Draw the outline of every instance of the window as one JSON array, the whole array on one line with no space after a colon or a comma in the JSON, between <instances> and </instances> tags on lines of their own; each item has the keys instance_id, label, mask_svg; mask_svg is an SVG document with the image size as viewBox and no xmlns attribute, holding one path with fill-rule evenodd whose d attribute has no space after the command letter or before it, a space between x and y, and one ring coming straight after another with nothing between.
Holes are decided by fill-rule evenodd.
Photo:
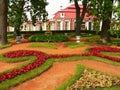
<instances>
[{"instance_id":1,"label":"window","mask_svg":"<svg viewBox=\"0 0 120 90\"><path fill-rule=\"evenodd\" d=\"M69 22L67 21L65 21L65 30L69 30Z\"/></svg>"},{"instance_id":2,"label":"window","mask_svg":"<svg viewBox=\"0 0 120 90\"><path fill-rule=\"evenodd\" d=\"M85 22L82 22L82 30L85 30L86 29L85 24Z\"/></svg>"},{"instance_id":3,"label":"window","mask_svg":"<svg viewBox=\"0 0 120 90\"><path fill-rule=\"evenodd\" d=\"M60 13L60 17L63 18L64 18L65 14L64 13Z\"/></svg>"},{"instance_id":4,"label":"window","mask_svg":"<svg viewBox=\"0 0 120 90\"><path fill-rule=\"evenodd\" d=\"M60 21L57 21L57 28L55 29L60 30Z\"/></svg>"}]
</instances>

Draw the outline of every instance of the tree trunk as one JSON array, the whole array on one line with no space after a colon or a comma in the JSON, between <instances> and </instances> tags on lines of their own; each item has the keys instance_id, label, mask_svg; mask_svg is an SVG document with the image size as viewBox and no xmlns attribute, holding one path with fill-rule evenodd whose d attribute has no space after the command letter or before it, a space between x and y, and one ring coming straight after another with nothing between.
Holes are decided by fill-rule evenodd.
<instances>
[{"instance_id":1,"label":"tree trunk","mask_svg":"<svg viewBox=\"0 0 120 90\"><path fill-rule=\"evenodd\" d=\"M15 38L16 36L20 36L20 32L19 28L15 27L14 30L14 34Z\"/></svg>"},{"instance_id":2,"label":"tree trunk","mask_svg":"<svg viewBox=\"0 0 120 90\"><path fill-rule=\"evenodd\" d=\"M109 14L108 18L105 20L103 20L101 33L100 36L101 39L100 40L104 43L111 41L110 40L110 36L109 32L110 26L111 21L112 11L110 11ZM110 1L113 3L113 0ZM110 9L112 10L112 6Z\"/></svg>"},{"instance_id":3,"label":"tree trunk","mask_svg":"<svg viewBox=\"0 0 120 90\"><path fill-rule=\"evenodd\" d=\"M8 3L7 0L0 0L0 45L3 45L7 44L7 9L8 11L7 7L8 9L7 4Z\"/></svg>"},{"instance_id":4,"label":"tree trunk","mask_svg":"<svg viewBox=\"0 0 120 90\"><path fill-rule=\"evenodd\" d=\"M74 0L76 11L76 20L75 25L76 35L79 36L80 34L80 8L77 0Z\"/></svg>"},{"instance_id":5,"label":"tree trunk","mask_svg":"<svg viewBox=\"0 0 120 90\"><path fill-rule=\"evenodd\" d=\"M79 36L80 34L80 33L82 26L82 22L83 22L86 11L87 7L87 3L88 1L87 0L83 0L83 8L81 13L80 10L81 12L78 2L78 0L74 0L76 11L76 26L75 24L76 35ZM81 14L81 15L80 16L80 14Z\"/></svg>"},{"instance_id":6,"label":"tree trunk","mask_svg":"<svg viewBox=\"0 0 120 90\"><path fill-rule=\"evenodd\" d=\"M109 42L110 41L110 37L108 29L109 31L110 27L110 20L108 18L107 20L103 20L102 26L102 30L100 35L101 39L100 40L104 43Z\"/></svg>"}]
</instances>

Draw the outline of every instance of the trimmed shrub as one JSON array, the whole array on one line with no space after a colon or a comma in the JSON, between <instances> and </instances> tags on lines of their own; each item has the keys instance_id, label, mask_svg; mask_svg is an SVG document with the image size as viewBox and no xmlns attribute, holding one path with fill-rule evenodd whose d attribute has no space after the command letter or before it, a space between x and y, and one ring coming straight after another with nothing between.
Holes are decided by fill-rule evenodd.
<instances>
[{"instance_id":1,"label":"trimmed shrub","mask_svg":"<svg viewBox=\"0 0 120 90\"><path fill-rule=\"evenodd\" d=\"M28 40L32 42L61 42L69 40L68 39L68 37L62 34L57 34L55 35L34 35L30 37L29 38Z\"/></svg>"}]
</instances>

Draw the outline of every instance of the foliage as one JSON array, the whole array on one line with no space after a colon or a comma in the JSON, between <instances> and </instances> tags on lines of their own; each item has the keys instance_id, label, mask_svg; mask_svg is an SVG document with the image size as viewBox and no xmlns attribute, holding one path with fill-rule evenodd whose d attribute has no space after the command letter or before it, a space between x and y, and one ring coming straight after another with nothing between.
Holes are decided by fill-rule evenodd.
<instances>
[{"instance_id":1,"label":"foliage","mask_svg":"<svg viewBox=\"0 0 120 90\"><path fill-rule=\"evenodd\" d=\"M100 38L98 35L93 35L95 36L87 37L83 37L89 42L98 42Z\"/></svg>"},{"instance_id":2,"label":"foliage","mask_svg":"<svg viewBox=\"0 0 120 90\"><path fill-rule=\"evenodd\" d=\"M29 2L26 0L20 0L22 1L14 0L9 0L8 9L8 25L11 26L15 27L15 29L18 35L21 34L17 31L20 29L20 25L22 24L23 20L26 20L27 18L27 17L24 11L25 2Z\"/></svg>"},{"instance_id":3,"label":"foliage","mask_svg":"<svg viewBox=\"0 0 120 90\"><path fill-rule=\"evenodd\" d=\"M48 2L45 0L30 0L31 6L30 14L32 18L33 24L37 21L35 20L38 19L38 18L43 20L44 22L47 18L48 14L46 10L46 5L48 5Z\"/></svg>"},{"instance_id":4,"label":"foliage","mask_svg":"<svg viewBox=\"0 0 120 90\"><path fill-rule=\"evenodd\" d=\"M101 46L103 47L95 47L90 49L90 53L88 55L90 54L93 55L104 58L110 59L117 62L120 62L120 58L119 57L115 57L104 55L99 52L103 52L101 51L106 52L120 52L120 51L119 47L117 50L117 48L109 47Z\"/></svg>"},{"instance_id":5,"label":"foliage","mask_svg":"<svg viewBox=\"0 0 120 90\"><path fill-rule=\"evenodd\" d=\"M1 46L0 45L0 49L6 48L11 46L13 45L9 43Z\"/></svg>"},{"instance_id":6,"label":"foliage","mask_svg":"<svg viewBox=\"0 0 120 90\"><path fill-rule=\"evenodd\" d=\"M111 45L120 46L120 40L112 40Z\"/></svg>"},{"instance_id":7,"label":"foliage","mask_svg":"<svg viewBox=\"0 0 120 90\"><path fill-rule=\"evenodd\" d=\"M84 18L89 6L89 0L74 0L70 0L70 2L74 2L76 11L76 26L75 24L76 35L79 35L82 27L82 23L84 19ZM78 3L80 1L81 1L81 2L83 6L83 8L80 7ZM83 12L80 12L81 11Z\"/></svg>"},{"instance_id":8,"label":"foliage","mask_svg":"<svg viewBox=\"0 0 120 90\"><path fill-rule=\"evenodd\" d=\"M7 89L11 86L13 86L27 80L32 78L36 76L37 75L38 75L50 67L55 60L56 62L55 58L61 58L63 59L56 61L62 61L66 60L64 59L63 58L65 58L69 57L68 59L69 60L74 60L74 58L69 58L75 56L82 56L82 60L84 59L83 57L94 56L98 56L104 58L111 59L113 61L120 61L120 58L112 57L110 57L103 55L100 56L100 52L104 51L104 52L108 51L106 52L120 52L120 49L116 48L108 47L93 47L95 48L91 48L89 52L82 54L78 54L74 55L76 54L71 55L67 54L68 55L47 55L41 52L37 51L22 50L14 51L3 54L3 56L7 58L8 56L11 60L12 59L20 57L29 56L34 56L37 58L31 58L31 61L26 64L23 64L25 65L19 67L18 69L18 67L8 71L6 71L0 74L0 89ZM69 81L73 81L75 80L71 80ZM79 58L76 59L79 60ZM103 61L105 62L104 59ZM25 58L24 59L25 61ZM48 59L50 60L47 60Z\"/></svg>"},{"instance_id":9,"label":"foliage","mask_svg":"<svg viewBox=\"0 0 120 90\"><path fill-rule=\"evenodd\" d=\"M20 34L19 30L23 27L21 26L24 21L28 21L27 20L26 12L31 12L31 16L33 21L33 25L36 21L36 19L40 18L41 19L45 19L46 16L44 15L47 13L45 9L45 8L47 4L48 3L44 0L35 0L37 1L33 0L9 0L8 9L8 22L9 26L11 26L15 27L15 30L16 34L20 35L18 34Z\"/></svg>"},{"instance_id":10,"label":"foliage","mask_svg":"<svg viewBox=\"0 0 120 90\"><path fill-rule=\"evenodd\" d=\"M88 46L90 45L84 42L76 43L78 42L69 42L64 45L70 48L74 48L86 46Z\"/></svg>"},{"instance_id":11,"label":"foliage","mask_svg":"<svg viewBox=\"0 0 120 90\"><path fill-rule=\"evenodd\" d=\"M119 38L120 36L120 30L109 30L110 34L115 37Z\"/></svg>"},{"instance_id":12,"label":"foliage","mask_svg":"<svg viewBox=\"0 0 120 90\"><path fill-rule=\"evenodd\" d=\"M112 55L114 57L120 57L120 52L117 53L116 51L116 53L112 52L101 52L102 54L109 55L109 56Z\"/></svg>"},{"instance_id":13,"label":"foliage","mask_svg":"<svg viewBox=\"0 0 120 90\"><path fill-rule=\"evenodd\" d=\"M41 42L39 41L46 42L61 42L69 40L68 39L68 37L64 35L60 34L56 34L58 35L34 35L30 37L29 36L29 41L34 42Z\"/></svg>"},{"instance_id":14,"label":"foliage","mask_svg":"<svg viewBox=\"0 0 120 90\"><path fill-rule=\"evenodd\" d=\"M13 63L25 61L30 59L28 58L34 58L32 57L34 56L30 56L28 57L29 56L24 57L14 58L15 59L11 58L7 58L2 55L4 54L1 54L0 57L0 61L2 62Z\"/></svg>"},{"instance_id":15,"label":"foliage","mask_svg":"<svg viewBox=\"0 0 120 90\"><path fill-rule=\"evenodd\" d=\"M28 46L31 48L39 47L48 48L57 49L57 48L54 44L48 43L42 43L44 44L38 43L33 43Z\"/></svg>"},{"instance_id":16,"label":"foliage","mask_svg":"<svg viewBox=\"0 0 120 90\"><path fill-rule=\"evenodd\" d=\"M25 81L33 78L39 75L52 66L53 61L51 60L52 61L48 60L46 62L39 67L34 69L30 71L25 74L23 74L19 75L14 78L7 80L1 83L0 84L0 90L6 90L13 86L17 86L16 85L21 83Z\"/></svg>"},{"instance_id":17,"label":"foliage","mask_svg":"<svg viewBox=\"0 0 120 90\"><path fill-rule=\"evenodd\" d=\"M100 31L100 19L99 18L95 18L94 20L93 18L93 25L94 29L96 32L97 35Z\"/></svg>"},{"instance_id":18,"label":"foliage","mask_svg":"<svg viewBox=\"0 0 120 90\"><path fill-rule=\"evenodd\" d=\"M111 1L112 0L91 0L90 4L91 12L90 14L94 15L101 19L101 20L105 20L105 19L109 18L109 11L110 13L113 9L112 10L113 4Z\"/></svg>"},{"instance_id":19,"label":"foliage","mask_svg":"<svg viewBox=\"0 0 120 90\"><path fill-rule=\"evenodd\" d=\"M115 17L118 21L120 17L120 0L114 0L119 2L116 3L119 5L114 6L114 9Z\"/></svg>"},{"instance_id":20,"label":"foliage","mask_svg":"<svg viewBox=\"0 0 120 90\"><path fill-rule=\"evenodd\" d=\"M48 57L48 56L44 54L41 52L30 51L24 50L18 50L20 51L15 51L4 54L4 57L15 58L24 56L28 56L32 55L36 56L36 60L33 62L29 64L28 65L18 69L14 70L13 71L4 73L0 75L0 82L2 82L9 79L13 78L21 74L27 73L27 72L32 70L33 69L38 67L43 64Z\"/></svg>"},{"instance_id":21,"label":"foliage","mask_svg":"<svg viewBox=\"0 0 120 90\"><path fill-rule=\"evenodd\" d=\"M116 57L109 56L101 54L100 52L120 52L120 49L118 48L110 47L103 46L99 47L96 47L90 48L90 51L86 53L82 54L74 54L68 55L70 54L62 55L52 55L49 57L54 58L63 58L75 56L95 56L108 59L116 62L120 62L120 58Z\"/></svg>"},{"instance_id":22,"label":"foliage","mask_svg":"<svg viewBox=\"0 0 120 90\"><path fill-rule=\"evenodd\" d=\"M78 90L82 89L82 90L86 88L89 89L93 89L94 90L96 88L100 88L101 86L101 90L102 90L103 87L109 87L118 85L119 87L120 83L120 79L116 77L111 76L103 74L99 72L92 70L85 69L84 72L84 74L83 72L79 80L78 79L76 83L75 83L70 87L68 87L70 88L66 90L73 90L78 89L76 90L80 89Z\"/></svg>"},{"instance_id":23,"label":"foliage","mask_svg":"<svg viewBox=\"0 0 120 90\"><path fill-rule=\"evenodd\" d=\"M100 37L101 39L99 40L103 42L101 43L106 43L110 41L110 37L109 32L108 32L110 28L110 24L112 16L113 6L113 1L115 0L91 0L90 7L92 13L91 14L95 16L101 20L102 22L101 32Z\"/></svg>"},{"instance_id":24,"label":"foliage","mask_svg":"<svg viewBox=\"0 0 120 90\"><path fill-rule=\"evenodd\" d=\"M120 36L120 24L119 20L112 20L110 26L111 24L111 27L109 31L112 36L119 38Z\"/></svg>"},{"instance_id":25,"label":"foliage","mask_svg":"<svg viewBox=\"0 0 120 90\"><path fill-rule=\"evenodd\" d=\"M66 90L66 88L70 86L75 82L76 82L76 79L77 81L80 77L80 76L83 72L85 68L83 65L79 65L79 63L76 68L75 74L70 78L64 82L61 86L58 87L54 90Z\"/></svg>"}]
</instances>

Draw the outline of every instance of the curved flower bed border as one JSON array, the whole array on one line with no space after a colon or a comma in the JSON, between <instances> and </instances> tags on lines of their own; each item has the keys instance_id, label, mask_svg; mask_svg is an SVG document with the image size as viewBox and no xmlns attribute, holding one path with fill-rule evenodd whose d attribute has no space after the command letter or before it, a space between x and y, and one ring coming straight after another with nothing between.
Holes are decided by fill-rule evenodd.
<instances>
[{"instance_id":1,"label":"curved flower bed border","mask_svg":"<svg viewBox=\"0 0 120 90\"><path fill-rule=\"evenodd\" d=\"M101 46L103 47L98 47L90 48L90 52L82 54L76 54L68 55L70 54L62 55L48 55L38 51L26 50L20 50L6 53L5 55L4 53L4 57L10 58L14 58L26 56L32 56L30 55L35 56L36 56L36 60L30 64L19 69L13 70L14 71L4 73L0 75L0 82L5 81L5 80L13 78L17 76L18 75L23 74L30 71L31 70L32 70L38 67L44 63L48 58L63 58L75 56L96 56L109 59L117 62L120 62L120 58L108 56L104 55L100 53L101 51L114 52L120 52L120 49L118 48L109 47Z\"/></svg>"}]
</instances>

